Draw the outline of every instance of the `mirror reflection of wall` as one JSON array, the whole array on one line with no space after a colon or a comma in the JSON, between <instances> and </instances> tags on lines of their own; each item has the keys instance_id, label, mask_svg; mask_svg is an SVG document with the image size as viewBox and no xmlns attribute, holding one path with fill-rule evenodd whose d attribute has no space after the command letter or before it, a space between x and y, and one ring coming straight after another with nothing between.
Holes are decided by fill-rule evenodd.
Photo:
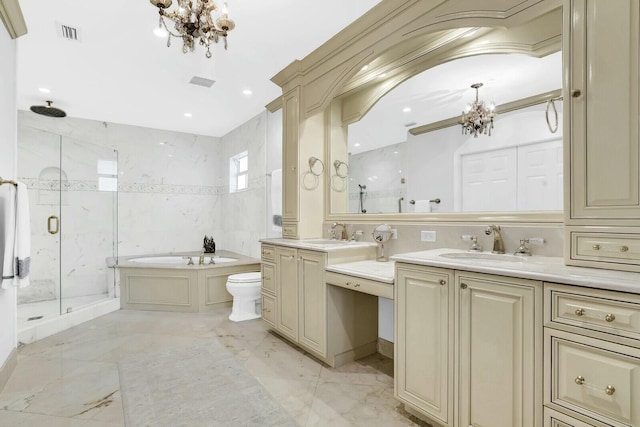
<instances>
[{"instance_id":1,"label":"mirror reflection of wall","mask_svg":"<svg viewBox=\"0 0 640 427\"><path fill-rule=\"evenodd\" d=\"M460 124L416 135L409 133L409 129L458 116L475 95L469 83L485 81L479 92L479 99L499 105L560 89L562 72L561 52L539 58L517 54L483 55L456 60L431 68L400 84L377 102L361 120L348 126L349 167L349 213L362 213L360 184L368 186L364 203L367 213L415 212L417 203L421 212L550 211L562 210L562 131L551 132L545 116L546 103L498 115L491 136L482 135L476 138L462 134ZM553 123L562 123L562 101L556 101L554 105L558 113L557 122L552 109L549 116ZM441 203L424 203L439 198Z\"/></svg>"}]
</instances>

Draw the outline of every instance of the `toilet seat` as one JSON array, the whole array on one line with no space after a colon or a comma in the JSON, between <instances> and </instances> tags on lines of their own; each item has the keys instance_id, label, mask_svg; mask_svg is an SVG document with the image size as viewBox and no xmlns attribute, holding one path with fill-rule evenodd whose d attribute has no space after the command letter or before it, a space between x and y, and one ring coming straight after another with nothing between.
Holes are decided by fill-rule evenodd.
<instances>
[{"instance_id":1,"label":"toilet seat","mask_svg":"<svg viewBox=\"0 0 640 427\"><path fill-rule=\"evenodd\" d=\"M250 272L248 273L235 274L228 276L227 280L231 283L247 283L256 282L261 280L261 272Z\"/></svg>"}]
</instances>

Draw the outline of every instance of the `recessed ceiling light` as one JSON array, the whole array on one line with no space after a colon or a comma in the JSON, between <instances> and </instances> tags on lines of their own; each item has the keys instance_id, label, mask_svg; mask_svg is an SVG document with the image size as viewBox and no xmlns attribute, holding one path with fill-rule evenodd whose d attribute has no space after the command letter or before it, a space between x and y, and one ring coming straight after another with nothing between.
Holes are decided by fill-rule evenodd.
<instances>
[{"instance_id":1,"label":"recessed ceiling light","mask_svg":"<svg viewBox=\"0 0 640 427\"><path fill-rule=\"evenodd\" d=\"M402 111L406 113L411 112L411 108L409 107L404 107Z\"/></svg>"},{"instance_id":2,"label":"recessed ceiling light","mask_svg":"<svg viewBox=\"0 0 640 427\"><path fill-rule=\"evenodd\" d=\"M171 158L174 156L171 154L169 154L168 157Z\"/></svg>"},{"instance_id":3,"label":"recessed ceiling light","mask_svg":"<svg viewBox=\"0 0 640 427\"><path fill-rule=\"evenodd\" d=\"M363 65L365 66L361 67L361 71L365 71L370 67L367 65Z\"/></svg>"},{"instance_id":4,"label":"recessed ceiling light","mask_svg":"<svg viewBox=\"0 0 640 427\"><path fill-rule=\"evenodd\" d=\"M399 152L398 151L394 151L393 154L398 154Z\"/></svg>"},{"instance_id":5,"label":"recessed ceiling light","mask_svg":"<svg viewBox=\"0 0 640 427\"><path fill-rule=\"evenodd\" d=\"M50 93L51 91L49 89L42 87L38 89L41 93Z\"/></svg>"},{"instance_id":6,"label":"recessed ceiling light","mask_svg":"<svg viewBox=\"0 0 640 427\"><path fill-rule=\"evenodd\" d=\"M361 144L360 143L356 143L355 142L354 147L360 147Z\"/></svg>"},{"instance_id":7,"label":"recessed ceiling light","mask_svg":"<svg viewBox=\"0 0 640 427\"><path fill-rule=\"evenodd\" d=\"M192 113L186 112L188 113L184 113L184 117L191 118L193 116Z\"/></svg>"},{"instance_id":8,"label":"recessed ceiling light","mask_svg":"<svg viewBox=\"0 0 640 427\"><path fill-rule=\"evenodd\" d=\"M168 33L165 28L159 27L158 27L153 30L154 35L155 35L158 37L163 38L168 36Z\"/></svg>"},{"instance_id":9,"label":"recessed ceiling light","mask_svg":"<svg viewBox=\"0 0 640 427\"><path fill-rule=\"evenodd\" d=\"M166 142L161 142L158 144L162 145L166 145L169 143L165 141Z\"/></svg>"},{"instance_id":10,"label":"recessed ceiling light","mask_svg":"<svg viewBox=\"0 0 640 427\"><path fill-rule=\"evenodd\" d=\"M243 94L247 96L249 96L253 94L252 90L248 89L246 89L242 91Z\"/></svg>"}]
</instances>

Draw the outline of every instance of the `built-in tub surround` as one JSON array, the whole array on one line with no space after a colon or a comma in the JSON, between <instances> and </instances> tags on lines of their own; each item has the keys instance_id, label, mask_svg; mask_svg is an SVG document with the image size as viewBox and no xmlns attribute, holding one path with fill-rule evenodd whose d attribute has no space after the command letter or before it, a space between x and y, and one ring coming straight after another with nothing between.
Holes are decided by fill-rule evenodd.
<instances>
[{"instance_id":1,"label":"built-in tub surround","mask_svg":"<svg viewBox=\"0 0 640 427\"><path fill-rule=\"evenodd\" d=\"M211 256L207 255L203 264L198 263L201 253L195 252L161 255L120 257L116 266L120 276L121 296L120 300L121 308L126 309L195 312L221 307L231 307L233 297L227 292L226 285L228 276L234 274L260 271L260 260L220 249L213 258L214 263L210 263ZM192 266L188 264L189 257L195 262Z\"/></svg>"}]
</instances>

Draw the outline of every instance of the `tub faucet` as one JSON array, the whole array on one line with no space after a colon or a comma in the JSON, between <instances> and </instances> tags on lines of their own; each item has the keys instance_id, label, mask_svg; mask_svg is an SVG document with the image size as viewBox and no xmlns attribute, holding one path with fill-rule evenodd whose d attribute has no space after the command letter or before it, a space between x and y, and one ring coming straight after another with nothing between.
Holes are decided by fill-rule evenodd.
<instances>
[{"instance_id":1,"label":"tub faucet","mask_svg":"<svg viewBox=\"0 0 640 427\"><path fill-rule=\"evenodd\" d=\"M332 232L335 234L335 228L339 226L341 227L342 231L341 236L339 240L348 240L349 238L348 233L346 227L346 225L341 223L335 222L334 222L331 227Z\"/></svg>"},{"instance_id":2,"label":"tub faucet","mask_svg":"<svg viewBox=\"0 0 640 427\"><path fill-rule=\"evenodd\" d=\"M485 235L490 235L493 233L494 237L494 241L492 253L497 254L505 254L504 245L500 230L500 226L492 225L488 226L485 230Z\"/></svg>"}]
</instances>

